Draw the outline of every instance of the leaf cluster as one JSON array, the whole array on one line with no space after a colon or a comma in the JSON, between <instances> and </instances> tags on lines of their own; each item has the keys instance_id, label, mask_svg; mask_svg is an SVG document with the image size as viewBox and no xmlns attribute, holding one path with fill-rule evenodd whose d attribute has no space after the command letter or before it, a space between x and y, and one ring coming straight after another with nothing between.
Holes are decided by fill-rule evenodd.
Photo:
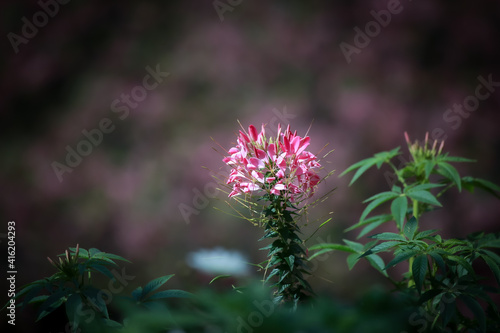
<instances>
[{"instance_id":1,"label":"leaf cluster","mask_svg":"<svg viewBox=\"0 0 500 333\"><path fill-rule=\"evenodd\" d=\"M480 188L500 198L500 187L484 179L467 176L462 178L451 163L475 161L442 153L442 146L436 150L436 141L431 148L427 146L427 138L422 146L418 142L411 144L407 139L412 160L406 161L402 160L399 147L389 151L379 153L352 165L340 175L355 171L349 186L358 180L366 171L375 166L379 169L386 163L394 172L388 177L391 181L391 190L376 194L362 202L368 205L362 211L359 221L345 231L361 228L357 238L366 236L383 224L393 222L397 231L372 234L366 244L345 240L343 244L317 244L308 249L317 251L311 258L329 251L338 250L349 253L347 262L350 269L361 259L367 259L372 266L393 282L397 290L414 296L416 304L426 313L425 320L431 320L430 328L440 332L452 328L457 330L474 329L484 332L500 321L496 304L492 300L489 294L500 292L500 256L495 252L500 245L500 235L479 233L471 234L465 239L442 239L437 229L419 231L419 222L421 214L443 207L440 198L445 192L454 187L460 192L463 188L471 192L476 188ZM497 286L490 286L485 283L487 277L480 275L477 270L478 261L488 266L496 282ZM399 282L388 275L387 269L405 263L408 271ZM393 254L393 259L386 265L379 253L388 252ZM385 205L387 209L385 213L374 215L370 214ZM473 320L463 313L464 306L474 315ZM397 168L393 161L396 157L403 161Z\"/></svg>"}]
</instances>

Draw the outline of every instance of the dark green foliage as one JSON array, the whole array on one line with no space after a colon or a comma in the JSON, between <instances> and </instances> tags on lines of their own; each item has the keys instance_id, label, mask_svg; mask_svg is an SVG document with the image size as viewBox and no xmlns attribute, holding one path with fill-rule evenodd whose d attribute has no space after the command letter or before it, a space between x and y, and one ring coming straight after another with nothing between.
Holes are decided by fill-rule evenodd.
<instances>
[{"instance_id":1,"label":"dark green foliage","mask_svg":"<svg viewBox=\"0 0 500 333\"><path fill-rule=\"evenodd\" d=\"M391 159L399 154L399 148L378 154L354 164L344 171L341 176L351 171L357 170L352 179L351 184L355 182L362 174L374 165L378 168L385 163L393 169L395 182L391 190L374 195L363 202L368 204L362 213L359 222L345 231L363 227L357 238L364 236L384 223L394 221L396 232L384 232L368 236L373 240L365 244L344 240L347 245L335 244L318 244L309 250L320 250L310 258L327 251L338 250L350 253L347 262L350 270L360 258L366 258L372 266L387 276L387 269L406 262L409 270L400 281L391 279L397 290L407 294L420 311L409 319L417 323L420 318L426 323L424 331L439 332L473 330L479 332L493 332L498 330L500 318L497 306L491 299L491 293L500 293L500 257L495 251L500 245L500 234L473 233L465 239L453 239L443 240L436 229L420 231L418 222L423 212L427 212L443 205L438 198L446 191L455 186L460 193L462 188L472 192L476 187L487 191L499 198L500 187L486 180L470 177L461 177L455 167L449 164L455 162L475 162L469 159L449 156L445 153L441 154L442 146L436 150L436 141L431 148L426 139L423 144L407 142L413 159L396 168ZM486 285L486 276L480 276L475 268L480 260L487 265L496 281L496 286ZM382 214L369 217L370 213L380 206L390 202L390 214ZM386 266L377 253L390 251L395 256ZM472 320L464 311L464 306L473 316ZM441 189L437 194L432 192Z\"/></svg>"}]
</instances>

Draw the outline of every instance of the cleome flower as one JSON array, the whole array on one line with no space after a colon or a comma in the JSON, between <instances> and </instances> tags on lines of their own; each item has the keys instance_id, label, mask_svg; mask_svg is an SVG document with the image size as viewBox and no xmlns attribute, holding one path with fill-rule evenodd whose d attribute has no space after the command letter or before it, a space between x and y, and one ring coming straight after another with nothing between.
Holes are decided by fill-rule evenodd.
<instances>
[{"instance_id":1,"label":"cleome flower","mask_svg":"<svg viewBox=\"0 0 500 333\"><path fill-rule=\"evenodd\" d=\"M237 140L237 145L228 151L229 155L222 160L232 168L227 183L233 186L229 197L262 190L274 195L283 195L292 202L300 197L309 197L313 194L314 190L320 179L315 170L321 166L317 161L317 157L306 149L309 145L310 137L300 137L296 132L292 133L289 125L283 133L279 124L276 137L266 138L264 123L259 134L254 125L249 125L248 132L240 130Z\"/></svg>"}]
</instances>

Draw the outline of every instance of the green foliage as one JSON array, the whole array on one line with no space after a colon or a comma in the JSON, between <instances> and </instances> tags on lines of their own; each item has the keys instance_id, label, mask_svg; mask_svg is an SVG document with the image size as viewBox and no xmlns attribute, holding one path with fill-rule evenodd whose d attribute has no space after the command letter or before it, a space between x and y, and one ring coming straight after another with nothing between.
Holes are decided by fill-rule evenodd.
<instances>
[{"instance_id":1,"label":"green foliage","mask_svg":"<svg viewBox=\"0 0 500 333\"><path fill-rule=\"evenodd\" d=\"M391 278L397 290L411 297L425 320L430 321L427 327L430 331L436 332L474 330L479 332L496 331L499 327L500 318L497 306L490 297L491 293L500 293L500 257L495 251L500 245L500 234L473 233L465 239L452 239L444 240L435 229L419 231L419 221L422 214L443 206L439 199L445 192L454 187L460 192L463 188L471 192L476 188L480 188L500 198L500 187L486 180L470 177L461 177L456 169L451 163L462 162L475 162L465 158L450 156L446 153L442 153L443 143L436 149L437 141L430 147L427 137L424 143L412 143L407 139L409 149L412 159L396 168L391 160L399 154L399 148L377 154L352 165L343 172L342 176L352 171L356 171L349 185L353 184L365 172L374 165L379 169L385 163L393 170L395 183L391 184L391 190L374 195L364 201L367 205L361 214L359 221L345 231L362 228L357 238L365 236L384 223L394 222L395 232L383 232L370 235L371 241L365 244L344 240L345 244L320 244L310 247L309 250L320 250L310 258L328 251L336 250L348 252L347 263L350 269L362 258L367 259L374 268L388 276L387 270L395 266L404 264L409 270L399 281ZM476 269L481 262L489 268L497 284L493 286L486 284L487 276L481 276ZM388 252L393 254L393 259L385 265L378 253ZM370 216L371 212L389 204L389 213ZM464 313L464 305L473 316Z\"/></svg>"},{"instance_id":2,"label":"green foliage","mask_svg":"<svg viewBox=\"0 0 500 333\"><path fill-rule=\"evenodd\" d=\"M108 306L116 297L122 304L126 302L136 308L166 309L163 301L170 298L182 298L191 297L191 294L181 290L170 290L158 291L173 275L164 276L153 280L144 286L136 288L132 293L131 297L125 297L114 294L121 292L128 279L135 278L124 274L124 270L119 271L117 261L128 262L125 258L93 248L87 250L78 247L70 248L58 256L60 260L54 261L48 258L49 262L57 269L56 273L49 277L35 281L22 287L16 294L15 299L22 299L18 306L25 308L28 304L37 306L37 322L63 305L71 328L71 332L92 332L99 328L107 332L127 327L126 325L112 319L109 314ZM110 280L103 289L94 285L96 272Z\"/></svg>"}]
</instances>

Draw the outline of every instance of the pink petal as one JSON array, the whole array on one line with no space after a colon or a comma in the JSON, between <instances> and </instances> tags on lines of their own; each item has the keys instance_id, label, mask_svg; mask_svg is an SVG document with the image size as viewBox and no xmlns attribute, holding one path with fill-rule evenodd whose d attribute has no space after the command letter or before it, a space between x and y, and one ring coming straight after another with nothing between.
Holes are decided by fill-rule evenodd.
<instances>
[{"instance_id":1,"label":"pink petal","mask_svg":"<svg viewBox=\"0 0 500 333\"><path fill-rule=\"evenodd\" d=\"M249 128L249 133L250 137L254 140L252 141L256 141L258 140L258 136L257 131L255 127L256 126L250 125Z\"/></svg>"}]
</instances>

